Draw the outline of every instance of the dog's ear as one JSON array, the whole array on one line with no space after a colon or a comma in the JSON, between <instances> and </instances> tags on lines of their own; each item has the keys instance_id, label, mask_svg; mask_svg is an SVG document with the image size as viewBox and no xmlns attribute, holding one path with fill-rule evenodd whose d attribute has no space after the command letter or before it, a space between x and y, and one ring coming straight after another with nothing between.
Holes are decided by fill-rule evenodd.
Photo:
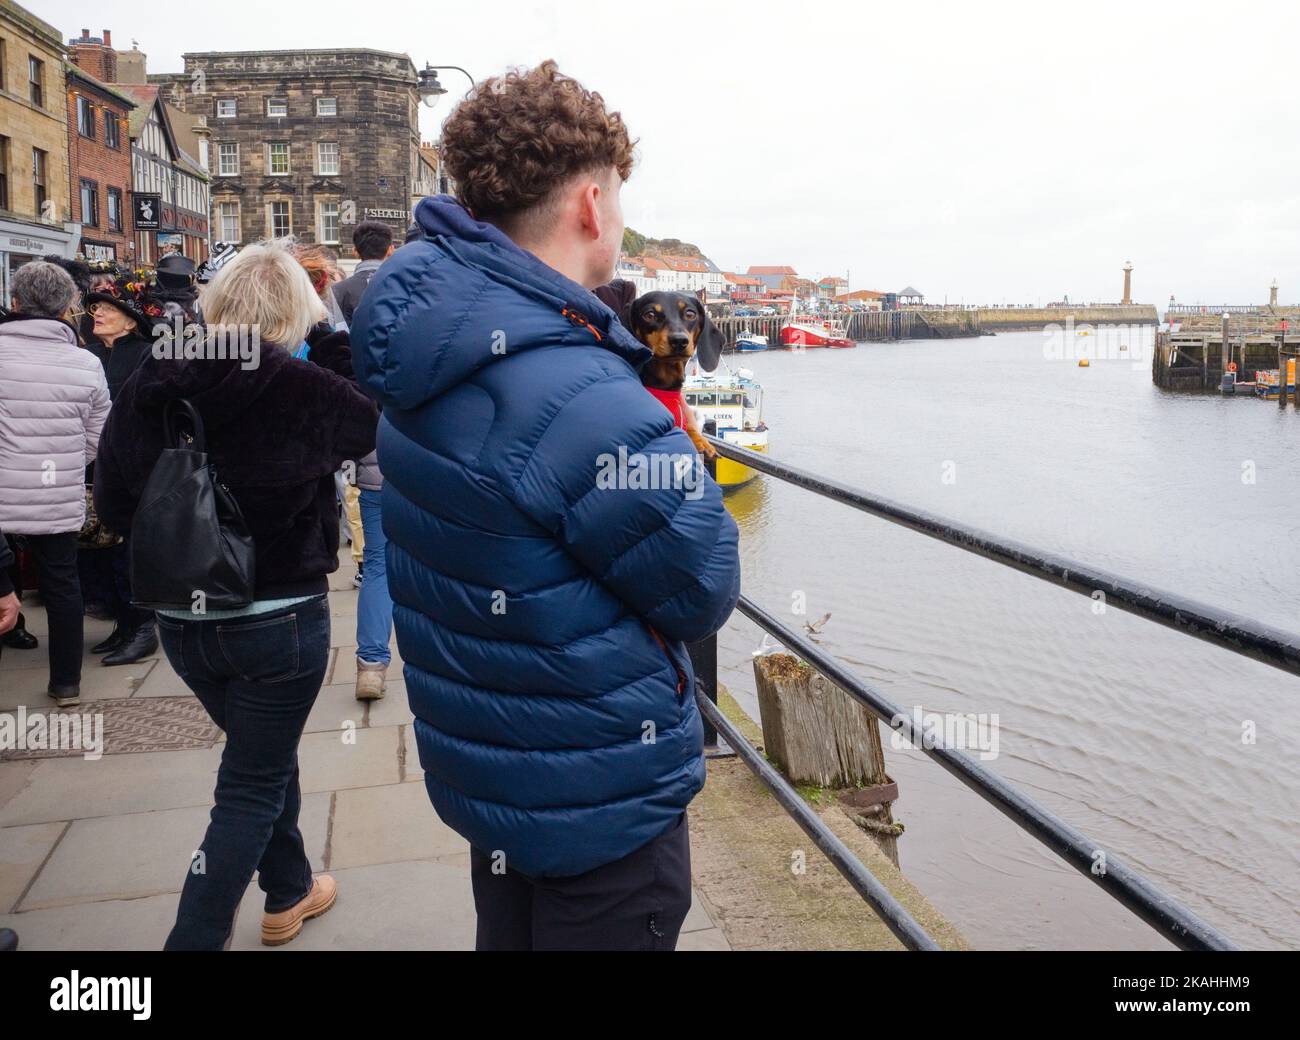
<instances>
[{"instance_id":1,"label":"dog's ear","mask_svg":"<svg viewBox=\"0 0 1300 1040\"><path fill-rule=\"evenodd\" d=\"M724 338L722 333L713 322L705 306L702 303L698 305L702 324L696 342L696 357L700 366L704 371L713 372L719 364L724 343Z\"/></svg>"}]
</instances>

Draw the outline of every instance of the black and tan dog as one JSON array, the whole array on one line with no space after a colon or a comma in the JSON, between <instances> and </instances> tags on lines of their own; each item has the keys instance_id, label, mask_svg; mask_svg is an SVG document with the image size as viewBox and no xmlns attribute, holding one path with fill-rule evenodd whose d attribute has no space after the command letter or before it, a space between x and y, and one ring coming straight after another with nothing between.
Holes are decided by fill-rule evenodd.
<instances>
[{"instance_id":1,"label":"black and tan dog","mask_svg":"<svg viewBox=\"0 0 1300 1040\"><path fill-rule=\"evenodd\" d=\"M694 357L704 371L713 371L719 363L723 342L722 334L712 322L702 302L694 295L678 292L654 291L630 300L633 287L628 282L615 282L597 291L597 295L612 305L625 327L641 342L652 350L653 356L640 370L643 385L666 407L702 454L711 457L717 453L701 434L692 411L681 395L687 363Z\"/></svg>"}]
</instances>

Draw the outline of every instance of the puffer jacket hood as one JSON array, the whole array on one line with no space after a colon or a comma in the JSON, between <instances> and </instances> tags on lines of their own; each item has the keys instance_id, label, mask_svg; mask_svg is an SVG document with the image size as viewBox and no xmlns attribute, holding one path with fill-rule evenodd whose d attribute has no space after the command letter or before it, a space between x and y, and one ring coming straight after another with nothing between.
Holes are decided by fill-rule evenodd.
<instances>
[{"instance_id":1,"label":"puffer jacket hood","mask_svg":"<svg viewBox=\"0 0 1300 1040\"><path fill-rule=\"evenodd\" d=\"M639 368L652 354L618 322L615 313L590 292L519 247L494 225L477 221L449 195L422 199L414 216L427 237L401 248L401 263L390 262L374 275L353 323L364 322L367 332L365 355L375 363L363 380L384 407L414 408L464 381L478 370L522 350L568 342L592 342L591 333L576 334L576 319L565 318L565 312L581 317L599 332L601 345ZM521 324L528 332L510 339ZM385 292L374 292L382 275ZM436 314L437 328L427 321Z\"/></svg>"},{"instance_id":2,"label":"puffer jacket hood","mask_svg":"<svg viewBox=\"0 0 1300 1040\"><path fill-rule=\"evenodd\" d=\"M651 353L627 333L607 306L447 198L435 198L416 208L424 237L399 249L372 278L351 327L357 376L384 405L378 435L390 591L420 760L431 799L440 817L479 850L504 853L507 867L531 876L573 876L621 858L674 827L704 780L701 724L685 640L699 640L723 625L740 590L736 528L686 436L642 385L635 370ZM642 460L649 470L686 476L651 484L600 478L615 460Z\"/></svg>"},{"instance_id":3,"label":"puffer jacket hood","mask_svg":"<svg viewBox=\"0 0 1300 1040\"><path fill-rule=\"evenodd\" d=\"M61 320L10 315L0 318L0 528L11 534L53 534L79 531L85 521L85 466L94 460L99 438L111 405L104 370L96 357L78 345L76 330Z\"/></svg>"}]
</instances>

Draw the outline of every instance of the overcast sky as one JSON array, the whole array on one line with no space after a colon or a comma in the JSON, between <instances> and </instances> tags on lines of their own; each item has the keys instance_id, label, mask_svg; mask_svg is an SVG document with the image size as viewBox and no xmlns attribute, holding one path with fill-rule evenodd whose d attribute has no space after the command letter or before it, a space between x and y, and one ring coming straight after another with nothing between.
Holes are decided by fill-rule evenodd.
<instances>
[{"instance_id":1,"label":"overcast sky","mask_svg":"<svg viewBox=\"0 0 1300 1040\"><path fill-rule=\"evenodd\" d=\"M900 3L676 2L617 4L584 0L501 0L458 3L224 0L220 3L143 5L122 0L22 0L68 36L109 28L119 49L137 38L152 71L180 71L184 51L367 46L463 66L477 77L551 57L622 112L639 144L639 163L623 193L627 224L646 234L692 240L726 270L787 263L806 276L849 273L854 288L920 288L931 302L1033 302L1119 299L1124 260L1134 263L1134 297L1142 302L1257 302L1276 276L1284 303L1300 302L1300 115L1295 78L1300 50L1300 5L1252 3ZM431 138L468 81L451 72L442 81L453 92L422 119Z\"/></svg>"}]
</instances>

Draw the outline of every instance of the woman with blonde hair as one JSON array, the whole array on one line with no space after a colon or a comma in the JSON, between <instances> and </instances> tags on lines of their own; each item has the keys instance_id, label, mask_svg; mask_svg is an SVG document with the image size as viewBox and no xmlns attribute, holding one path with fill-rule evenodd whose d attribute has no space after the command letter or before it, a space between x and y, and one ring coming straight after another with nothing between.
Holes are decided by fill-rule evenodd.
<instances>
[{"instance_id":1,"label":"woman with blonde hair","mask_svg":"<svg viewBox=\"0 0 1300 1040\"><path fill-rule=\"evenodd\" d=\"M163 408L181 398L196 408L205 428L207 453L219 480L237 502L255 544L254 602L242 609L202 612L158 611L159 639L172 666L226 735L210 824L185 883L167 949L222 949L229 936L238 904L255 870L266 899L261 940L270 946L294 939L305 921L330 909L336 885L326 874L313 878L297 822L301 803L296 748L325 674L331 640L326 576L337 568L338 524L334 520L334 473L343 462L373 450L378 410L351 379L350 348L328 337L316 339L305 364L290 355L325 311L305 272L283 243L251 245L222 268L203 294L211 345L202 358L172 359L150 355L125 384L103 433L96 465L95 500L101 520L113 530L128 532L143 489L164 446ZM163 551L135 542L133 552Z\"/></svg>"}]
</instances>

